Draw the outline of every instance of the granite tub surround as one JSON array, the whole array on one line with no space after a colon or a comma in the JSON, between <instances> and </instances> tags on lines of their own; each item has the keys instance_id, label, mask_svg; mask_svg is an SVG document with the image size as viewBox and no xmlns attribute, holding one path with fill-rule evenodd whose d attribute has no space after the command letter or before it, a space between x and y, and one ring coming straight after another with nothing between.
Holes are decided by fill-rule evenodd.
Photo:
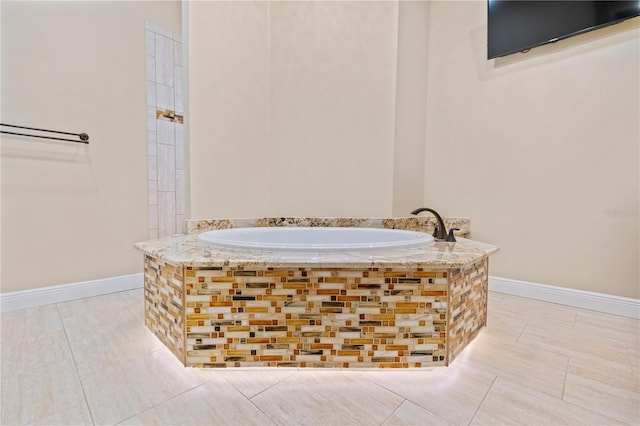
<instances>
[{"instance_id":1,"label":"granite tub surround","mask_svg":"<svg viewBox=\"0 0 640 426\"><path fill-rule=\"evenodd\" d=\"M498 247L460 237L456 243L436 242L432 245L389 249L371 249L356 251L305 251L272 251L228 248L209 245L199 242L197 234L181 234L145 242L137 243L135 247L150 256L174 265L205 267L210 266L224 266L287 267L301 265L364 268L380 266L390 267L459 268L483 256L487 256L496 251Z\"/></svg>"},{"instance_id":2,"label":"granite tub surround","mask_svg":"<svg viewBox=\"0 0 640 426\"><path fill-rule=\"evenodd\" d=\"M488 257L497 247L461 238L455 243L437 242L431 246L339 252L252 251L216 247L197 242L197 234L185 234L137 244L137 248L145 253L145 323L185 366L205 368L230 367L412 368L449 365L486 324ZM198 232L220 227L246 226L247 219L225 221L199 221ZM297 226L320 223L311 219L265 219L252 221L272 227L275 222ZM424 218L381 219L397 229L404 224L409 229ZM315 226L334 226L338 223L348 224L351 219L332 219ZM379 219L364 219L356 224L373 223Z\"/></svg>"},{"instance_id":3,"label":"granite tub surround","mask_svg":"<svg viewBox=\"0 0 640 426\"><path fill-rule=\"evenodd\" d=\"M233 219L185 220L185 227L184 232L188 234L199 233L212 230L245 227L279 227L284 226L307 227L353 227L376 228L399 229L419 231L432 233L437 222L435 218L430 216L411 216L413 217L395 218L300 218L293 217L245 218ZM447 229L458 228L454 235L467 236L470 231L470 218L455 217L451 218L442 218Z\"/></svg>"}]
</instances>

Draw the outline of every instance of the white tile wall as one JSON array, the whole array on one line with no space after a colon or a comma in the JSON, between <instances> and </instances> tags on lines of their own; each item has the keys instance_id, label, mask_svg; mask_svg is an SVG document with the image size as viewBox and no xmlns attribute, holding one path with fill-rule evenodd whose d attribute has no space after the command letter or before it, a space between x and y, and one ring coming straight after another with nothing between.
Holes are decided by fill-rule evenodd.
<instances>
[{"instance_id":1,"label":"white tile wall","mask_svg":"<svg viewBox=\"0 0 640 426\"><path fill-rule=\"evenodd\" d=\"M175 130L174 128L176 124L172 122L165 120L156 120L157 138L157 143L160 144L175 145Z\"/></svg>"},{"instance_id":2,"label":"white tile wall","mask_svg":"<svg viewBox=\"0 0 640 426\"><path fill-rule=\"evenodd\" d=\"M157 105L156 86L158 84L152 81L147 81L147 105Z\"/></svg>"},{"instance_id":3,"label":"white tile wall","mask_svg":"<svg viewBox=\"0 0 640 426\"><path fill-rule=\"evenodd\" d=\"M181 41L175 41L175 39L173 44L174 60L174 64L180 67L182 67L183 63L182 52L183 46Z\"/></svg>"},{"instance_id":4,"label":"white tile wall","mask_svg":"<svg viewBox=\"0 0 640 426\"><path fill-rule=\"evenodd\" d=\"M155 38L156 74L156 81L173 87L174 82L173 75L173 43L171 39L158 34L157 33Z\"/></svg>"},{"instance_id":5,"label":"white tile wall","mask_svg":"<svg viewBox=\"0 0 640 426\"><path fill-rule=\"evenodd\" d=\"M161 27L150 22L145 22L145 27L146 29L158 34L163 35L169 38L175 38L173 33ZM182 41L181 39L178 41Z\"/></svg>"},{"instance_id":6,"label":"white tile wall","mask_svg":"<svg viewBox=\"0 0 640 426\"><path fill-rule=\"evenodd\" d=\"M175 192L165 192L159 191L158 194L158 222L159 236L165 236L177 233L176 223L175 198Z\"/></svg>"},{"instance_id":7,"label":"white tile wall","mask_svg":"<svg viewBox=\"0 0 640 426\"><path fill-rule=\"evenodd\" d=\"M157 155L157 134L155 130L151 131L148 131L148 155Z\"/></svg>"},{"instance_id":8,"label":"white tile wall","mask_svg":"<svg viewBox=\"0 0 640 426\"><path fill-rule=\"evenodd\" d=\"M158 190L158 181L154 180L150 180L148 181L149 201L149 205L157 205L158 203L158 196L157 198ZM152 227L151 224L150 222L150 227Z\"/></svg>"},{"instance_id":9,"label":"white tile wall","mask_svg":"<svg viewBox=\"0 0 640 426\"><path fill-rule=\"evenodd\" d=\"M182 125L176 124L175 126L175 130L176 164L176 169L184 169L184 129Z\"/></svg>"},{"instance_id":10,"label":"white tile wall","mask_svg":"<svg viewBox=\"0 0 640 426\"><path fill-rule=\"evenodd\" d=\"M183 114L184 109L183 105L182 72L183 69L182 66L174 65L174 74L175 96L175 111L179 114Z\"/></svg>"},{"instance_id":11,"label":"white tile wall","mask_svg":"<svg viewBox=\"0 0 640 426\"><path fill-rule=\"evenodd\" d=\"M156 182L158 178L157 167L157 163L158 163L156 155L149 155L148 158L148 179L151 180L156 180Z\"/></svg>"},{"instance_id":12,"label":"white tile wall","mask_svg":"<svg viewBox=\"0 0 640 426\"><path fill-rule=\"evenodd\" d=\"M184 226L185 215L177 214L176 216L177 224L176 222L177 232L180 233L185 233Z\"/></svg>"},{"instance_id":13,"label":"white tile wall","mask_svg":"<svg viewBox=\"0 0 640 426\"><path fill-rule=\"evenodd\" d=\"M147 28L146 33L146 51L148 55L155 55L155 33ZM152 52L154 53L149 53Z\"/></svg>"},{"instance_id":14,"label":"white tile wall","mask_svg":"<svg viewBox=\"0 0 640 426\"><path fill-rule=\"evenodd\" d=\"M158 144L157 146L158 156L157 154L158 162L158 191L168 191L175 192L176 188L176 176L175 147L172 145Z\"/></svg>"},{"instance_id":15,"label":"white tile wall","mask_svg":"<svg viewBox=\"0 0 640 426\"><path fill-rule=\"evenodd\" d=\"M149 238L156 238L181 232L184 219L184 133L182 124L156 118L156 110L170 110L177 114L183 115L183 90L182 86L183 66L183 48L182 37L147 21L146 26L146 51L148 126L148 176Z\"/></svg>"},{"instance_id":16,"label":"white tile wall","mask_svg":"<svg viewBox=\"0 0 640 426\"><path fill-rule=\"evenodd\" d=\"M173 84L170 86L158 83L155 83L156 87L157 99L156 105L159 109L166 110L164 109L175 111L175 90Z\"/></svg>"},{"instance_id":17,"label":"white tile wall","mask_svg":"<svg viewBox=\"0 0 640 426\"><path fill-rule=\"evenodd\" d=\"M183 216L185 212L184 209L185 202L184 197L184 170L176 169L176 176L175 180L176 184L176 214ZM181 222L179 220L179 225Z\"/></svg>"},{"instance_id":18,"label":"white tile wall","mask_svg":"<svg viewBox=\"0 0 640 426\"><path fill-rule=\"evenodd\" d=\"M155 82L155 69L156 63L155 56L149 55L147 55L147 61L146 59L147 69L147 80L150 81Z\"/></svg>"},{"instance_id":19,"label":"white tile wall","mask_svg":"<svg viewBox=\"0 0 640 426\"><path fill-rule=\"evenodd\" d=\"M152 228L158 228L158 210L157 205L151 205L150 203L149 208L149 227Z\"/></svg>"},{"instance_id":20,"label":"white tile wall","mask_svg":"<svg viewBox=\"0 0 640 426\"><path fill-rule=\"evenodd\" d=\"M156 110L155 105L151 106L148 105L147 108L147 129L151 131L155 131L156 123Z\"/></svg>"}]
</instances>

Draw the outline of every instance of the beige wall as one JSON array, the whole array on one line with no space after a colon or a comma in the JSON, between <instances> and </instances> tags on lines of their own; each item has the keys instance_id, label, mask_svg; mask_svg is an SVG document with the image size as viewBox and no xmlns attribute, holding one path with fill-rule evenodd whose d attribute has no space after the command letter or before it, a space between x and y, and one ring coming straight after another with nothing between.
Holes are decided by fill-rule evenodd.
<instances>
[{"instance_id":1,"label":"beige wall","mask_svg":"<svg viewBox=\"0 0 640 426\"><path fill-rule=\"evenodd\" d=\"M192 218L275 215L292 216L386 216L392 213L398 11L398 2L192 2L189 6L189 105L190 193Z\"/></svg>"},{"instance_id":2,"label":"beige wall","mask_svg":"<svg viewBox=\"0 0 640 426\"><path fill-rule=\"evenodd\" d=\"M425 1L401 1L399 5L396 93L394 156L393 170L394 174L393 185L393 207L392 212L394 216L407 216L413 209L424 206L425 177L424 173L425 167L426 112L427 98L429 3Z\"/></svg>"},{"instance_id":3,"label":"beige wall","mask_svg":"<svg viewBox=\"0 0 640 426\"><path fill-rule=\"evenodd\" d=\"M266 2L190 2L189 7L189 24L187 40L189 54L188 71L189 96L186 107L186 123L189 130L189 138L190 212L192 218L221 217L237 217L251 215L265 215L270 213L270 177L268 127L268 43L267 33L268 19Z\"/></svg>"},{"instance_id":4,"label":"beige wall","mask_svg":"<svg viewBox=\"0 0 640 426\"><path fill-rule=\"evenodd\" d=\"M430 12L425 200L428 204L442 210L442 214L471 216L473 238L499 245L502 251L491 260L491 275L635 298L640 296L639 273L639 179L640 103L640 18L621 24L494 61L486 61L486 2L432 2Z\"/></svg>"},{"instance_id":5,"label":"beige wall","mask_svg":"<svg viewBox=\"0 0 640 426\"><path fill-rule=\"evenodd\" d=\"M2 293L141 272L142 256L132 249L133 242L147 239L147 136L145 66L145 20L149 21L175 32L181 32L180 2L51 2L1 1L2 23L2 122L67 131L88 132L92 142L88 145L49 142L3 135L1 155L2 237Z\"/></svg>"}]
</instances>

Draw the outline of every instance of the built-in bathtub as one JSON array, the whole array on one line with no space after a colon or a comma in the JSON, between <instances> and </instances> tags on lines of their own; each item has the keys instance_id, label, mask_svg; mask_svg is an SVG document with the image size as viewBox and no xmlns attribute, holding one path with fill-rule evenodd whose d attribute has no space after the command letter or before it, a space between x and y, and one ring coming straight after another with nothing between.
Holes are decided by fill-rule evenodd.
<instances>
[{"instance_id":1,"label":"built-in bathtub","mask_svg":"<svg viewBox=\"0 0 640 426\"><path fill-rule=\"evenodd\" d=\"M318 367L341 368L374 367L423 367L448 365L477 334L486 323L488 257L497 247L459 237L456 243L434 242L428 234L433 222L425 218L373 219L279 218L225 219L186 222L186 234L136 244L145 254L145 321L148 328L187 366L206 368L221 367ZM293 244L309 243L307 248L278 246L283 241L248 241L250 233L274 236L283 230L268 229L283 226L308 227L324 226L321 241L298 241ZM228 241L210 243L202 232L233 228L262 227L267 229L230 231L226 234L244 235L240 240L242 247L230 246ZM343 232L351 235L378 234L378 240L354 243L368 246L346 247L351 243L334 238ZM406 246L377 247L381 234L401 236ZM458 235L468 233L468 221L453 218L446 226L462 228ZM401 228L402 233L386 232L391 228ZM334 228L352 227L349 231ZM354 228L377 228L368 231Z\"/></svg>"},{"instance_id":2,"label":"built-in bathtub","mask_svg":"<svg viewBox=\"0 0 640 426\"><path fill-rule=\"evenodd\" d=\"M198 237L198 241L215 246L253 250L302 251L312 252L317 251L350 251L376 249L387 249L411 247L434 244L434 237L424 232L394 229L376 228L330 227L255 227L235 228L203 232Z\"/></svg>"}]
</instances>

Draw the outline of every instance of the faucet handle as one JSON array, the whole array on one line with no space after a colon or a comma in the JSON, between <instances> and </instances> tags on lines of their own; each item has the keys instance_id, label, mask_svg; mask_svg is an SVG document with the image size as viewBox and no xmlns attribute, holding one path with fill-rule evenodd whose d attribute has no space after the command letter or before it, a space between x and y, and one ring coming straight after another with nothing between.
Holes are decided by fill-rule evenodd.
<instances>
[{"instance_id":1,"label":"faucet handle","mask_svg":"<svg viewBox=\"0 0 640 426\"><path fill-rule=\"evenodd\" d=\"M448 235L446 239L447 242L456 242L455 236L454 235L454 231L456 231L460 229L458 228L450 228L449 231Z\"/></svg>"},{"instance_id":2,"label":"faucet handle","mask_svg":"<svg viewBox=\"0 0 640 426\"><path fill-rule=\"evenodd\" d=\"M437 239L438 237L439 239L439 228L437 224L434 227L434 232L433 230L432 236Z\"/></svg>"}]
</instances>

